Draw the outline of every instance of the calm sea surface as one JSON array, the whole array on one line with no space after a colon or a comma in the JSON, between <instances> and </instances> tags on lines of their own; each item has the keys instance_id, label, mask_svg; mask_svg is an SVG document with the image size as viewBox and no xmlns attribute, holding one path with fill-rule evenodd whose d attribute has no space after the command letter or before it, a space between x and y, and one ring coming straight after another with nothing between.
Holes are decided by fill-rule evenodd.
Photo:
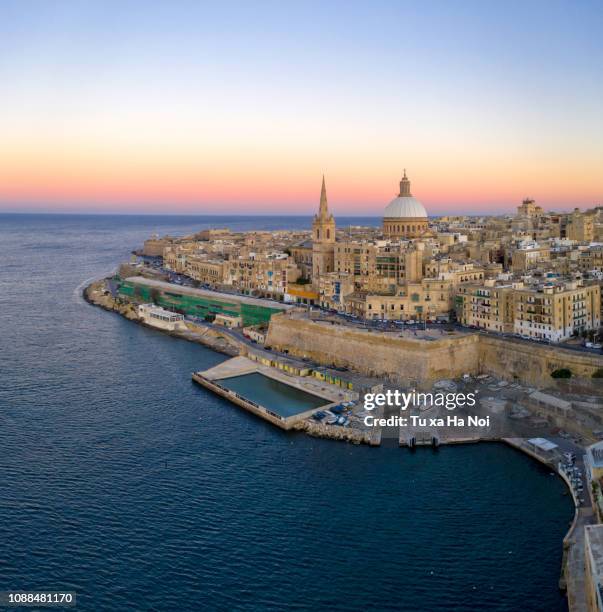
<instances>
[{"instance_id":1,"label":"calm sea surface","mask_svg":"<svg viewBox=\"0 0 603 612\"><path fill-rule=\"evenodd\" d=\"M411 452L393 447L373 449L286 434L191 383L190 372L217 364L225 357L199 346L163 335L86 304L79 296L85 281L108 273L152 232L182 233L214 225L243 230L309 226L310 218L128 217L0 215L0 589L77 590L79 610L434 610L566 610L557 588L564 535L574 510L561 481L527 457L501 445L478 445Z\"/></svg>"}]
</instances>

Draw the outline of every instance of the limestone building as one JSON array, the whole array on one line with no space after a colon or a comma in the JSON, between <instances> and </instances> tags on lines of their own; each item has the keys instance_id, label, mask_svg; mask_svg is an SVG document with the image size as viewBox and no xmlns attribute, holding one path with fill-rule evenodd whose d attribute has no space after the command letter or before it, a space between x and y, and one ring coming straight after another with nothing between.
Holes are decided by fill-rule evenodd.
<instances>
[{"instance_id":1,"label":"limestone building","mask_svg":"<svg viewBox=\"0 0 603 612\"><path fill-rule=\"evenodd\" d=\"M336 225L333 215L329 212L326 191L325 180L323 175L319 209L318 213L314 218L312 225L312 277L314 285L318 285L321 274L326 274L334 271L334 258Z\"/></svg>"},{"instance_id":2,"label":"limestone building","mask_svg":"<svg viewBox=\"0 0 603 612\"><path fill-rule=\"evenodd\" d=\"M521 205L517 207L517 212L518 216L526 218L540 217L543 213L542 207L536 205L534 199L527 198L523 200Z\"/></svg>"},{"instance_id":3,"label":"limestone building","mask_svg":"<svg viewBox=\"0 0 603 612\"><path fill-rule=\"evenodd\" d=\"M547 284L535 287L526 287L519 283L499 285L491 281L487 281L482 284L457 287L456 310L458 320L464 325L504 333L512 333L531 338L553 342L559 342L585 331L598 329L600 322L600 288L596 285L580 285L576 283Z\"/></svg>"},{"instance_id":4,"label":"limestone building","mask_svg":"<svg viewBox=\"0 0 603 612\"><path fill-rule=\"evenodd\" d=\"M406 175L406 170L400 183L400 191L397 197L392 200L386 208L384 212L383 223L383 232L386 237L391 238L416 238L427 232L428 228L428 218L427 213L421 202L412 196L410 189L410 182Z\"/></svg>"},{"instance_id":5,"label":"limestone building","mask_svg":"<svg viewBox=\"0 0 603 612\"><path fill-rule=\"evenodd\" d=\"M587 212L583 214L579 209L575 209L574 212L567 216L564 224L565 226L565 235L568 239L580 242L590 242L594 240L594 227L595 215Z\"/></svg>"}]
</instances>

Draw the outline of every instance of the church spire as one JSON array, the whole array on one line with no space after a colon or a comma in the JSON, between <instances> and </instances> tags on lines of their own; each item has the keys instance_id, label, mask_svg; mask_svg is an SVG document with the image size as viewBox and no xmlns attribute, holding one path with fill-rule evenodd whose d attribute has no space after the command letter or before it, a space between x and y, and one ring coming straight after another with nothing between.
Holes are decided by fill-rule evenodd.
<instances>
[{"instance_id":1,"label":"church spire","mask_svg":"<svg viewBox=\"0 0 603 612\"><path fill-rule=\"evenodd\" d=\"M326 218L328 215L328 206L326 190L325 179L324 174L323 174L320 200L319 213L320 218Z\"/></svg>"},{"instance_id":2,"label":"church spire","mask_svg":"<svg viewBox=\"0 0 603 612\"><path fill-rule=\"evenodd\" d=\"M335 242L335 221L333 215L329 212L326 189L325 179L323 174L322 181L320 203L318 213L314 216L313 225L313 240L317 243L331 243ZM333 271L331 266L329 271Z\"/></svg>"},{"instance_id":3,"label":"church spire","mask_svg":"<svg viewBox=\"0 0 603 612\"><path fill-rule=\"evenodd\" d=\"M406 168L403 172L403 177L400 183L400 190L399 197L412 197L410 190L410 182L406 174Z\"/></svg>"}]
</instances>

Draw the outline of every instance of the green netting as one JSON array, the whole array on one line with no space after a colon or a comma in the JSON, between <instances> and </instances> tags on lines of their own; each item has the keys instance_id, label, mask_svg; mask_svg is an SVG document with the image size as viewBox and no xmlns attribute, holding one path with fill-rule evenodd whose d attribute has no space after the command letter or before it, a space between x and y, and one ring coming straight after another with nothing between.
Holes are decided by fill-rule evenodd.
<instances>
[{"instance_id":1,"label":"green netting","mask_svg":"<svg viewBox=\"0 0 603 612\"><path fill-rule=\"evenodd\" d=\"M139 302L154 302L160 306L171 309L175 309L189 315L203 317L208 314L223 314L242 318L243 325L255 325L269 321L271 316L281 311L273 308L246 304L232 300L222 300L213 296L209 298L180 294L174 291L164 291L141 285L135 285L127 281L120 284L119 293L124 297Z\"/></svg>"}]
</instances>

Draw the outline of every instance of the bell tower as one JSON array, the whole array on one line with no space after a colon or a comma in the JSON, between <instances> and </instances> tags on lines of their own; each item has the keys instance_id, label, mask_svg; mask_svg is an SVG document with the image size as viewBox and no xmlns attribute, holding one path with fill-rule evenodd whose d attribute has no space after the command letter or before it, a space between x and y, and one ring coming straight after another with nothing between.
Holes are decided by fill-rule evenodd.
<instances>
[{"instance_id":1,"label":"bell tower","mask_svg":"<svg viewBox=\"0 0 603 612\"><path fill-rule=\"evenodd\" d=\"M312 279L315 286L317 286L320 275L325 274L334 270L334 250L336 226L333 215L329 213L325 181L323 174L320 199L319 210L314 217L312 225L312 266L313 270L312 275Z\"/></svg>"}]
</instances>

